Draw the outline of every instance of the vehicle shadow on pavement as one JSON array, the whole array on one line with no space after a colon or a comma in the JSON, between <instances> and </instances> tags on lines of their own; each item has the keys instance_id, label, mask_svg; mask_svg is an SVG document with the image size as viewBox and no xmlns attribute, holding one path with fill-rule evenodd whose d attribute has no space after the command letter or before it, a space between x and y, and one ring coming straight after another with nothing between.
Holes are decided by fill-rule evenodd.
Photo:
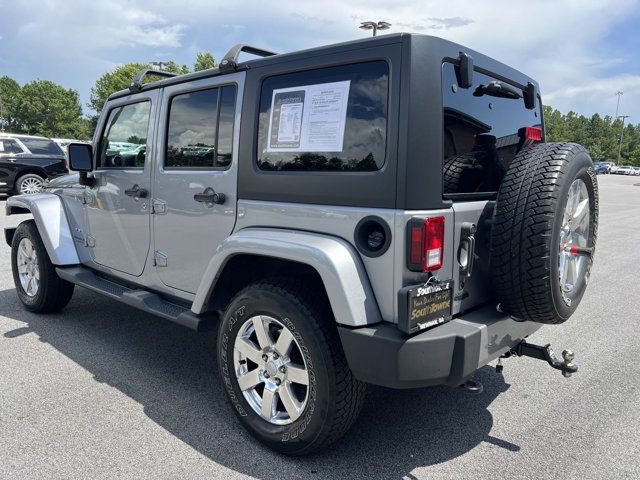
<instances>
[{"instance_id":1,"label":"vehicle shadow on pavement","mask_svg":"<svg viewBox=\"0 0 640 480\"><path fill-rule=\"evenodd\" d=\"M440 463L464 454L483 442L512 451L519 451L519 446L491 436L493 419L488 407L494 399L509 388L503 377L487 366L477 372L475 379L484 384L484 393L473 396L457 388L439 387L400 391L371 386L362 413L353 429L335 446L308 458L290 458L274 453L258 443L240 426L232 412L217 374L215 350L216 332L197 333L78 288L69 306L61 314L37 315L24 311L13 290L0 291L0 315L23 322L24 326L4 334L8 340L31 332L92 374L96 380L114 387L144 407L145 414L160 426L213 461L243 474L265 479L278 478L414 478L411 473L414 469Z\"/></svg>"}]
</instances>

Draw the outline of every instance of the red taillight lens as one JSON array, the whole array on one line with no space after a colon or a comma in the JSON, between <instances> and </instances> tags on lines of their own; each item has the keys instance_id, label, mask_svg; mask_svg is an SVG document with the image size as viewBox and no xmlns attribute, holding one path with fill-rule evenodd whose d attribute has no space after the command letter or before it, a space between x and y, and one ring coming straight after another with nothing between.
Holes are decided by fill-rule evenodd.
<instances>
[{"instance_id":1,"label":"red taillight lens","mask_svg":"<svg viewBox=\"0 0 640 480\"><path fill-rule=\"evenodd\" d=\"M541 141L542 139L542 129L536 127L528 126L524 128L524 138L527 140Z\"/></svg>"},{"instance_id":2,"label":"red taillight lens","mask_svg":"<svg viewBox=\"0 0 640 480\"><path fill-rule=\"evenodd\" d=\"M424 222L424 244L423 267L423 271L432 271L442 268L444 240L444 217L433 217L431 218L426 218Z\"/></svg>"},{"instance_id":3,"label":"red taillight lens","mask_svg":"<svg viewBox=\"0 0 640 480\"><path fill-rule=\"evenodd\" d=\"M410 264L414 265L422 265L423 249L423 235L424 229L422 225L413 225L410 230Z\"/></svg>"},{"instance_id":4,"label":"red taillight lens","mask_svg":"<svg viewBox=\"0 0 640 480\"><path fill-rule=\"evenodd\" d=\"M408 268L413 271L421 271L426 272L440 269L442 265L444 242L444 217L433 217L424 219L415 218L410 221L408 233L409 234L408 245L409 250L408 261Z\"/></svg>"}]
</instances>

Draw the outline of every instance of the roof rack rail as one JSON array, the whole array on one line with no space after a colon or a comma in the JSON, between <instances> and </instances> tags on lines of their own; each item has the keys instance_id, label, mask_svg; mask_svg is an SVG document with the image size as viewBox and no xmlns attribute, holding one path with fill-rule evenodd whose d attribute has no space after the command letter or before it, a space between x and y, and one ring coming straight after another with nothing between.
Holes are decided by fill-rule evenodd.
<instances>
[{"instance_id":1,"label":"roof rack rail","mask_svg":"<svg viewBox=\"0 0 640 480\"><path fill-rule=\"evenodd\" d=\"M266 57L276 55L276 53L244 44L237 44L229 50L219 65L219 70L224 71L233 70L237 69L238 63L238 58L241 52L244 52L263 57Z\"/></svg>"},{"instance_id":2,"label":"roof rack rail","mask_svg":"<svg viewBox=\"0 0 640 480\"><path fill-rule=\"evenodd\" d=\"M156 70L151 68L145 68L140 71L129 86L129 89L132 93L141 91L143 86L142 79L149 73L157 75L157 76L169 78L177 76L178 74L170 72L160 70Z\"/></svg>"}]
</instances>

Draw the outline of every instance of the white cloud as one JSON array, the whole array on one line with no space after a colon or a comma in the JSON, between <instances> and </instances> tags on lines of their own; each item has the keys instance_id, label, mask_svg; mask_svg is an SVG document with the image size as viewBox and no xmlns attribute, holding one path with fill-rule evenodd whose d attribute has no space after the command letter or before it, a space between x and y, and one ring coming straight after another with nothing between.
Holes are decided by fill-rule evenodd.
<instances>
[{"instance_id":1,"label":"white cloud","mask_svg":"<svg viewBox=\"0 0 640 480\"><path fill-rule=\"evenodd\" d=\"M197 50L211 50L218 60L235 43L247 43L270 50L286 52L365 37L372 33L357 28L364 20L387 21L394 25L389 32L409 31L441 36L486 54L539 80L546 101L563 111L573 110L588 115L595 112L608 113L617 90L624 89L623 106L639 105L633 115L640 123L640 104L637 91L639 70L635 58L629 59L611 43L619 25L640 9L640 0L548 0L499 2L416 0L364 0L309 2L282 0L278 2L256 1L231 2L219 0L97 0L13 0L2 12L17 10L15 17L25 19L14 37L12 30L3 31L3 42L12 41L26 58L43 63L40 70L33 70L32 77L48 78L52 63L70 63L65 76L75 79L90 73L92 77L83 84L91 84L107 69L118 63L164 58L192 65ZM9 58L5 48L0 59L0 68L28 69L24 61ZM89 92L80 90L85 99Z\"/></svg>"}]
</instances>

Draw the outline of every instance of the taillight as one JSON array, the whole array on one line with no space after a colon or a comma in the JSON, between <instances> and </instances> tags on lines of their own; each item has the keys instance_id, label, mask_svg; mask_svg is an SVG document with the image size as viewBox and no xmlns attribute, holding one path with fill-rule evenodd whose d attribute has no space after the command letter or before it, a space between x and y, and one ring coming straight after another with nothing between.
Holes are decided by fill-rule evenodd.
<instances>
[{"instance_id":1,"label":"taillight","mask_svg":"<svg viewBox=\"0 0 640 480\"><path fill-rule=\"evenodd\" d=\"M537 127L528 126L526 127L525 128L525 139L530 140L541 141L542 139L542 129L541 129Z\"/></svg>"},{"instance_id":2,"label":"taillight","mask_svg":"<svg viewBox=\"0 0 640 480\"><path fill-rule=\"evenodd\" d=\"M410 220L409 225L409 242L408 268L413 271L422 271L424 272L437 270L442 267L444 243L444 226L445 218L441 216L422 219L415 218Z\"/></svg>"}]
</instances>

